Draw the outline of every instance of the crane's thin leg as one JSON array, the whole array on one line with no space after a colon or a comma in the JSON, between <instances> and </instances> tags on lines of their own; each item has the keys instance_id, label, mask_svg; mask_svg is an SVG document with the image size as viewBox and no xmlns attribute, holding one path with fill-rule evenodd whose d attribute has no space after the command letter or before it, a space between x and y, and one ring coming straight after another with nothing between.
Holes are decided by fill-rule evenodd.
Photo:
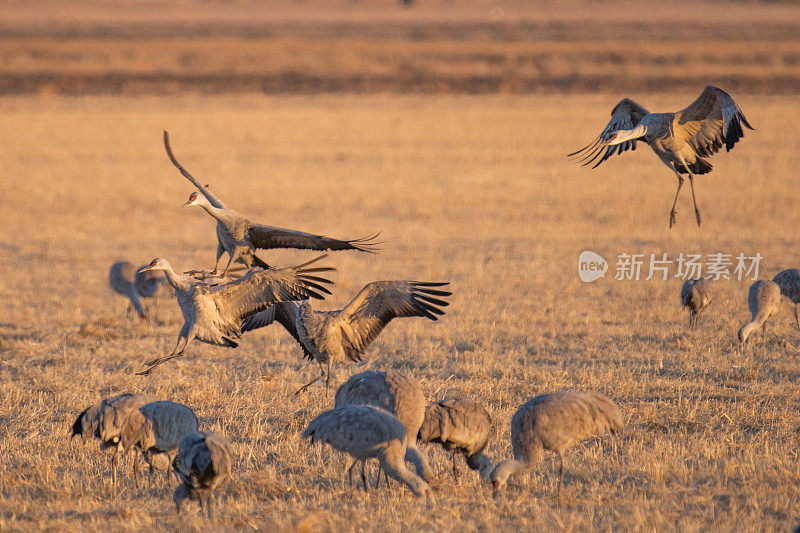
<instances>
[{"instance_id":1,"label":"crane's thin leg","mask_svg":"<svg viewBox=\"0 0 800 533\"><path fill-rule=\"evenodd\" d=\"M309 388L310 386L318 381L321 381L325 375L325 371L322 363L317 360L318 364L319 364L321 373L319 377L314 379L303 386L295 392L295 397Z\"/></svg>"},{"instance_id":2,"label":"crane's thin leg","mask_svg":"<svg viewBox=\"0 0 800 533\"><path fill-rule=\"evenodd\" d=\"M135 486L138 490L139 486L138 467L138 453L134 450L133 469L134 478L135 484Z\"/></svg>"},{"instance_id":3,"label":"crane's thin leg","mask_svg":"<svg viewBox=\"0 0 800 533\"><path fill-rule=\"evenodd\" d=\"M329 354L327 362L327 373L325 381L325 395L327 401L330 380L331 374L331 357Z\"/></svg>"},{"instance_id":4,"label":"crane's thin leg","mask_svg":"<svg viewBox=\"0 0 800 533\"><path fill-rule=\"evenodd\" d=\"M117 486L117 469L119 461L119 452L115 450L112 459L112 485L115 489Z\"/></svg>"},{"instance_id":5,"label":"crane's thin leg","mask_svg":"<svg viewBox=\"0 0 800 533\"><path fill-rule=\"evenodd\" d=\"M690 172L688 175L689 176L690 186L691 187L693 203L695 208L696 220L699 228L701 224L701 219L699 209L696 201L695 194L693 186L693 176Z\"/></svg>"},{"instance_id":6,"label":"crane's thin leg","mask_svg":"<svg viewBox=\"0 0 800 533\"><path fill-rule=\"evenodd\" d=\"M560 493L561 487L563 483L563 471L564 473L563 455L560 453L558 454L560 462L559 467L559 478L557 492L557 499L560 499Z\"/></svg>"},{"instance_id":7,"label":"crane's thin leg","mask_svg":"<svg viewBox=\"0 0 800 533\"><path fill-rule=\"evenodd\" d=\"M676 171L675 172L678 179L678 186L672 207L670 212L669 225L670 229L674 225L676 218L676 211L675 209L679 193L683 184L684 180L682 176Z\"/></svg>"},{"instance_id":8,"label":"crane's thin leg","mask_svg":"<svg viewBox=\"0 0 800 533\"><path fill-rule=\"evenodd\" d=\"M154 359L144 364L148 367L147 369L136 373L136 375L149 375L152 370L156 367L171 359L181 357L190 339L194 336L193 331L193 327L184 324L181 330L176 347L170 355L165 357Z\"/></svg>"},{"instance_id":9,"label":"crane's thin leg","mask_svg":"<svg viewBox=\"0 0 800 533\"><path fill-rule=\"evenodd\" d=\"M458 471L456 461L456 454L454 451L452 454L452 465L453 473L456 484L460 485L459 480Z\"/></svg>"},{"instance_id":10,"label":"crane's thin leg","mask_svg":"<svg viewBox=\"0 0 800 533\"><path fill-rule=\"evenodd\" d=\"M351 492L352 492L353 486L353 470L358 461L359 460L354 460L350 467L348 468L349 484Z\"/></svg>"},{"instance_id":11,"label":"crane's thin leg","mask_svg":"<svg viewBox=\"0 0 800 533\"><path fill-rule=\"evenodd\" d=\"M800 329L800 316L798 313L798 306L800 306L800 303L796 303L794 308L794 312L798 329Z\"/></svg>"},{"instance_id":12,"label":"crane's thin leg","mask_svg":"<svg viewBox=\"0 0 800 533\"><path fill-rule=\"evenodd\" d=\"M362 460L362 465L361 474L362 484L365 492L369 492L369 485L367 480L366 469L366 460Z\"/></svg>"},{"instance_id":13,"label":"crane's thin leg","mask_svg":"<svg viewBox=\"0 0 800 533\"><path fill-rule=\"evenodd\" d=\"M379 468L375 484L375 489L379 488L380 482L381 480L382 466L379 462Z\"/></svg>"}]
</instances>

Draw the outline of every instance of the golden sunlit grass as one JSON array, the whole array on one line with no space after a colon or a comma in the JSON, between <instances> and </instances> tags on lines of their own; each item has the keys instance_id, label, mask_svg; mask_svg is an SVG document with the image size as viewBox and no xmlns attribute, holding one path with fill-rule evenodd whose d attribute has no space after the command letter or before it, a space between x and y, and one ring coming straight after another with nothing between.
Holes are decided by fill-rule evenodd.
<instances>
[{"instance_id":1,"label":"golden sunlit grass","mask_svg":"<svg viewBox=\"0 0 800 533\"><path fill-rule=\"evenodd\" d=\"M0 101L0 171L3 187L0 280L0 529L169 530L187 522L196 529L206 526L195 510L178 519L165 487L137 490L126 475L118 492L110 488L108 456L66 437L76 414L99 398L125 391L142 391L193 406L202 426L230 436L236 457L234 478L217 524L228 529L365 530L584 529L789 529L800 506L798 340L788 302L766 337L740 348L734 335L745 319L748 282L722 281L697 330L689 331L678 303L682 280L614 281L614 259L620 253L762 253L761 278L797 264L797 125L800 113L796 98L734 96L755 128L732 152L714 157L715 172L696 181L704 227L696 228L687 189L679 201L677 228L666 229L676 179L646 147L613 159L591 172L564 157L598 134L621 94L592 96L458 97L344 96L340 97L10 98ZM337 267L335 294L319 308L339 308L372 279L451 280L452 303L442 321L404 320L391 324L368 351L366 365L341 368L337 380L364 369L406 368L419 379L430 400L462 394L486 403L497 425L488 453L494 461L510 456L509 421L516 407L535 394L567 388L601 390L619 402L629 425L622 437L580 445L568 453L562 504L554 500L555 462L549 456L529 479L514 479L498 501L471 471L455 486L449 471L449 457L436 447L426 449L438 476L435 502L427 505L396 485L371 493L349 492L342 479L349 460L327 448L311 448L298 436L309 420L333 403L320 386L297 398L292 393L318 370L302 361L300 350L278 325L246 335L236 351L193 342L185 357L165 365L148 378L133 375L144 361L171 351L181 322L175 302L163 302L151 323L137 324L125 315L125 302L107 288L107 269L120 257L140 264L162 255L179 268L208 267L215 257L214 223L202 210L179 207L193 189L166 160L160 130L168 128L178 160L233 207L259 222L349 238L380 230L385 243L379 255L332 253L325 262ZM606 278L588 285L577 280L577 257L585 248L602 254L613 263ZM672 95L629 95L653 111L685 107L703 88ZM287 265L313 255L281 251L265 255L272 264Z\"/></svg>"}]
</instances>

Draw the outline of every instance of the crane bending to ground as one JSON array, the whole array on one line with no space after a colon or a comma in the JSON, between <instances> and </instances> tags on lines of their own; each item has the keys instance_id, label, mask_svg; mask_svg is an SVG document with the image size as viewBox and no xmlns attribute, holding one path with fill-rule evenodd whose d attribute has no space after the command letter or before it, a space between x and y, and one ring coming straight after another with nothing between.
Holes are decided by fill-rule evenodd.
<instances>
[{"instance_id":1,"label":"crane bending to ground","mask_svg":"<svg viewBox=\"0 0 800 533\"><path fill-rule=\"evenodd\" d=\"M689 322L690 328L696 327L701 312L706 308L713 298L713 292L711 288L711 280L703 278L693 278L686 281L682 287L681 294L681 304L683 308L688 308L690 313Z\"/></svg>"},{"instance_id":2,"label":"crane bending to ground","mask_svg":"<svg viewBox=\"0 0 800 533\"><path fill-rule=\"evenodd\" d=\"M531 472L534 467L542 458L544 450L553 450L559 457L559 477L557 498L560 494L564 468L563 454L568 448L581 441L590 437L619 432L624 428L624 422L619 408L609 397L597 392L577 392L567 391L539 395L529 400L518 409L511 419L511 437L514 459L508 459L499 463L492 472L490 477L496 495L504 487L510 475Z\"/></svg>"},{"instance_id":3,"label":"crane bending to ground","mask_svg":"<svg viewBox=\"0 0 800 533\"><path fill-rule=\"evenodd\" d=\"M676 216L675 205L684 180L683 175L688 175L691 187L697 223L700 227L701 219L694 192L693 181L695 175L706 174L712 170L712 165L705 159L719 151L724 144L727 151L731 150L738 140L744 136L742 124L749 129L753 129L738 106L729 94L719 88L709 85L695 101L683 110L673 113L651 113L632 100L625 98L614 107L611 114L612 118L596 140L568 156L578 156L585 166L594 163L594 169L615 153L621 154L629 149L634 150L638 141L646 142L658 156L675 174L678 180L678 186L669 217L669 228L674 225Z\"/></svg>"},{"instance_id":4,"label":"crane bending to ground","mask_svg":"<svg viewBox=\"0 0 800 533\"><path fill-rule=\"evenodd\" d=\"M471 400L464 398L447 398L427 406L422 424L418 431L418 439L423 442L438 443L446 450L452 453L452 467L454 478L458 484L458 470L456 464L456 453L462 453L469 468L478 472L481 478L488 479L492 470L492 463L483 452L487 446L492 430L492 418L485 407Z\"/></svg>"},{"instance_id":5,"label":"crane bending to ground","mask_svg":"<svg viewBox=\"0 0 800 533\"><path fill-rule=\"evenodd\" d=\"M323 255L309 262L293 267L274 270L254 269L244 276L231 282L219 285L207 285L191 276L177 274L166 259L160 258L154 259L145 269L165 271L168 282L172 285L184 318L184 323L180 331L176 347L170 355L146 363L147 368L137 374L146 376L158 365L182 355L189 341L195 338L205 343L235 348L242 333L242 325L247 318L279 302L312 298L322 299L331 292L323 285L333 282L316 274L334 271L333 267L314 267L310 265L327 256Z\"/></svg>"},{"instance_id":6,"label":"crane bending to ground","mask_svg":"<svg viewBox=\"0 0 800 533\"><path fill-rule=\"evenodd\" d=\"M268 268L267 264L255 256L255 249L266 249L287 248L324 251L355 250L372 253L376 252L378 243L374 241L378 234L353 240L340 240L318 235L253 223L236 211L226 207L220 199L209 190L208 186L202 186L176 159L170 146L168 133L164 130L164 143L167 154L172 164L202 193L193 192L183 206L194 205L201 206L205 211L217 220L216 232L218 242L216 262L211 275L217 274L220 259L225 251L229 254L229 260L222 274L224 276L233 261L240 261L249 267L254 265L263 268Z\"/></svg>"},{"instance_id":7,"label":"crane bending to ground","mask_svg":"<svg viewBox=\"0 0 800 533\"><path fill-rule=\"evenodd\" d=\"M781 294L787 297L794 305L794 313L798 329L800 329L800 315L798 312L798 306L800 306L800 269L787 269L777 274L772 280L780 287Z\"/></svg>"}]
</instances>

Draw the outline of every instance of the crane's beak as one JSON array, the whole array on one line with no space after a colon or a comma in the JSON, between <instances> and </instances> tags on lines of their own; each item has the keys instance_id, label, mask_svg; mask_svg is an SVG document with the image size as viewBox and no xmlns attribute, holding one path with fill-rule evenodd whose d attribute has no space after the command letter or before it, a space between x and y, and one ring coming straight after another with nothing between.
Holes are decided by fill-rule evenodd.
<instances>
[{"instance_id":1,"label":"crane's beak","mask_svg":"<svg viewBox=\"0 0 800 533\"><path fill-rule=\"evenodd\" d=\"M182 203L181 207L185 207L191 205L192 200L187 200L183 205Z\"/></svg>"}]
</instances>

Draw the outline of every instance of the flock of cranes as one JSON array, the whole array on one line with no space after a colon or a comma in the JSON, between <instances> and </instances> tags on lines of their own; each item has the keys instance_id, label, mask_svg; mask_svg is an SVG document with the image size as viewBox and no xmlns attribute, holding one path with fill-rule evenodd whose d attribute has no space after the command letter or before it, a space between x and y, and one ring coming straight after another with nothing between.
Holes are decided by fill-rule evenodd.
<instances>
[{"instance_id":1,"label":"flock of cranes","mask_svg":"<svg viewBox=\"0 0 800 533\"><path fill-rule=\"evenodd\" d=\"M176 272L166 258L157 258L138 268L126 261L113 264L108 279L113 290L127 297L140 318L147 317L141 300L172 289L184 319L173 352L147 362L139 375L148 375L165 362L183 355L190 341L196 340L217 346L237 348L244 333L278 322L295 340L304 357L319 364L321 375L297 390L298 394L320 380L328 391L334 364L361 361L368 346L394 318L419 317L437 321L448 305L448 282L406 281L378 281L367 284L344 309L323 311L312 308L311 299L321 300L331 294L333 268L320 263L326 255L299 265L274 269L256 251L283 248L323 251L378 252L377 233L369 237L343 240L255 223L226 205L177 161L165 131L163 142L170 161L195 188L184 205L199 206L216 220L216 259L214 267ZM366 371L353 375L336 389L333 409L321 412L308 424L301 436L349 455L353 460L346 472L352 489L354 471L359 464L362 489L371 490L366 463L375 458L379 465L374 487L393 478L419 497L432 497L431 483L436 476L418 442L437 443L452 454L452 473L458 483L457 454L463 455L467 465L500 494L511 476L532 471L547 449L559 456L558 496L563 483L565 451L580 441L622 431L626 423L616 402L596 391L560 391L537 395L521 404L510 423L513 458L494 463L485 452L495 430L489 410L474 399L447 397L428 403L422 387L409 371ZM126 394L105 399L83 411L73 423L72 436L100 440L102 448L113 449L112 482L116 485L119 458L134 452L134 478L138 487L137 458L140 453L150 468L150 484L157 468L174 473L179 483L172 496L179 512L185 499L194 500L211 516L215 493L226 487L234 466L231 443L221 434L200 430L196 414L188 406L142 394ZM652 113L626 98L613 109L611 120L595 141L572 155L595 167L614 154L635 149L638 141L646 142L678 178L678 188L669 216L670 228L676 220L675 204L685 177L689 177L698 226L701 220L694 192L694 176L712 171L707 158L725 146L729 151L743 135L742 126L752 129L731 96L711 85L690 106L676 113ZM738 332L742 343L776 311L782 294L793 301L799 329L800 270L789 270L752 285L748 301L753 319ZM701 313L713 300L713 283L705 278L686 281L681 292L681 304L690 310L690 325L696 325ZM226 253L229 257L220 273L220 261Z\"/></svg>"},{"instance_id":2,"label":"flock of cranes","mask_svg":"<svg viewBox=\"0 0 800 533\"><path fill-rule=\"evenodd\" d=\"M757 280L749 288L747 302L751 315L751 320L743 325L739 330L737 336L741 343L746 342L751 334L759 330L765 331L768 319L778 313L783 297L788 298L794 305L794 313L797 326L800 330L800 317L797 312L800 304L800 269L788 269L780 272L771 280ZM689 327L694 327L698 324L699 316L711 303L714 295L713 282L707 278L694 278L686 281L681 290L681 305L689 311Z\"/></svg>"}]
</instances>

